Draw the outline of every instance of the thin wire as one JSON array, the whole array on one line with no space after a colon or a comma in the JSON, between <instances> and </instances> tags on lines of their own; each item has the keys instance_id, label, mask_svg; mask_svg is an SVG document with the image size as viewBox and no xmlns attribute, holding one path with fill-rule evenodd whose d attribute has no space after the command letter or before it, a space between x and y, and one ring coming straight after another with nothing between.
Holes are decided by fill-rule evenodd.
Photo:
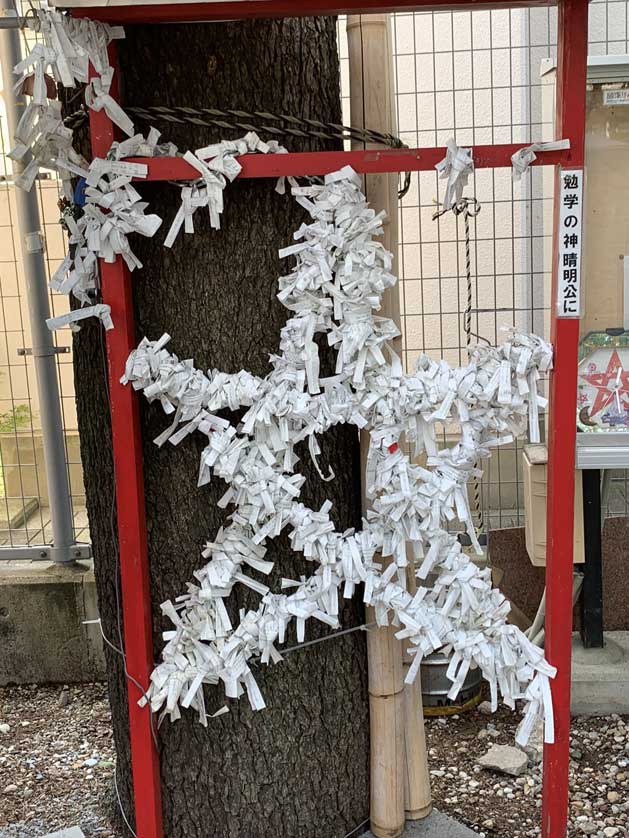
<instances>
[{"instance_id":1,"label":"thin wire","mask_svg":"<svg viewBox=\"0 0 629 838\"><path fill-rule=\"evenodd\" d=\"M283 657L291 653L307 647L316 645L341 636L350 634L360 630L368 631L370 629L376 627L376 623L372 622L333 632L323 637L301 643L286 649L280 648L278 651ZM250 662L254 664L259 663L261 655L250 658Z\"/></svg>"},{"instance_id":2,"label":"thin wire","mask_svg":"<svg viewBox=\"0 0 629 838\"><path fill-rule=\"evenodd\" d=\"M114 482L110 512L110 529L115 552L115 579L116 619L120 648L116 647L105 634L100 617L98 621L99 629L104 641L110 648L121 656L123 664L123 668L126 679L135 685L147 702L151 735L155 747L159 752L159 745L154 725L154 720L149 697L144 688L128 671L122 631L119 580L119 552L117 548L118 542L117 534L114 525L114 518L116 499L116 487ZM125 824L133 836L137 838L137 834L132 827L124 809L117 784L117 762L113 774L114 786L119 810ZM107 372L103 329L100 333L101 355L105 373L104 378L108 404L111 412L111 405Z\"/></svg>"},{"instance_id":3,"label":"thin wire","mask_svg":"<svg viewBox=\"0 0 629 838\"><path fill-rule=\"evenodd\" d=\"M119 809L123 819L127 827L133 836L137 838L137 834L132 827L125 813L124 809L119 792L116 776L116 770L114 770L113 775L114 786L118 804Z\"/></svg>"},{"instance_id":4,"label":"thin wire","mask_svg":"<svg viewBox=\"0 0 629 838\"><path fill-rule=\"evenodd\" d=\"M105 634L102 625L102 621L100 617L94 620L83 621L83 625L98 624L102 638L107 645L114 651L122 657L125 663L125 673L127 677L140 691L150 707L150 700L148 695L138 681L126 671L126 657L124 651L113 644ZM157 741L153 735L154 742L157 748Z\"/></svg>"},{"instance_id":5,"label":"thin wire","mask_svg":"<svg viewBox=\"0 0 629 838\"><path fill-rule=\"evenodd\" d=\"M304 648L322 643L335 638L361 630L368 630L378 625L374 622L364 624L337 631L323 637L310 640L281 651L282 656L286 655Z\"/></svg>"},{"instance_id":6,"label":"thin wire","mask_svg":"<svg viewBox=\"0 0 629 838\"><path fill-rule=\"evenodd\" d=\"M436 211L433 215L433 219L437 220L447 212L452 211L456 218L463 214L465 238L466 275L467 291L466 307L463 322L466 339L466 347L469 353L472 336L491 345L490 341L472 331L473 291L471 271L470 236L469 219L477 217L481 209L481 205L475 197L463 197L448 207ZM472 479L474 504L476 514L478 522L478 532L482 533L485 528L484 516L481 495L480 480L474 475Z\"/></svg>"},{"instance_id":7,"label":"thin wire","mask_svg":"<svg viewBox=\"0 0 629 838\"><path fill-rule=\"evenodd\" d=\"M367 818L359 824L352 830L346 834L343 838L351 838L354 834L358 832L358 830L370 823L370 818Z\"/></svg>"}]
</instances>

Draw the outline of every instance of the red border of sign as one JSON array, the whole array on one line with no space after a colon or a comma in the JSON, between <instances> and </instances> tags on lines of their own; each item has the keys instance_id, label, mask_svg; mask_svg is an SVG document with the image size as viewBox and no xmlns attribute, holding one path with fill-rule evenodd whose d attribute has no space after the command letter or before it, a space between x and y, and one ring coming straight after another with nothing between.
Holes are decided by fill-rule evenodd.
<instances>
[{"instance_id":1,"label":"red border of sign","mask_svg":"<svg viewBox=\"0 0 629 838\"><path fill-rule=\"evenodd\" d=\"M556 319L557 264L554 259L551 311L551 333L554 346L554 369L550 380L546 586L546 656L559 670L551 686L555 720L555 743L544 747L542 823L542 838L565 838L567 826L569 753L574 469L575 461L577 364L579 324L578 319ZM102 300L110 306L116 328L106 333L112 420L112 439L116 484L125 644L128 671L140 684L147 684L153 664L150 593L142 467L142 450L136 394L119 384L126 358L136 344L130 277L121 258L112 264L101 263ZM412 0L258 0L227 2L73 9L73 14L119 23L151 23L351 12L382 12L463 8L511 8L520 6L549 5L545 2L468 2L464 0L434 0L422 4ZM583 168L587 55L588 0L559 0L556 137L570 139L570 151L540 153L537 163ZM394 149L381 151L323 152L266 156L249 155L239 159L243 166L240 177L274 177L282 175L324 174L348 164L364 173L430 170L444 155L443 149ZM159 759L153 743L149 710L137 708L140 692L129 682L129 717L137 838L163 837ZM178 158L138 159L149 166L149 180L196 178L194 170ZM104 111L89 114L93 154L104 156L114 137L114 128ZM473 154L477 167L510 166L510 157L519 145L474 147ZM115 49L111 49L112 63L115 67ZM558 233L555 213L555 242Z\"/></svg>"}]
</instances>

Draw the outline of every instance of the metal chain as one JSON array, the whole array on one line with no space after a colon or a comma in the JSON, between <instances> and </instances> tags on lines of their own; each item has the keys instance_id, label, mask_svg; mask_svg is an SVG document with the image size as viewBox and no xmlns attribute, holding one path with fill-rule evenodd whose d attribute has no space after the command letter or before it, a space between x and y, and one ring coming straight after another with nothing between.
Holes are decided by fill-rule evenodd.
<instances>
[{"instance_id":1,"label":"metal chain","mask_svg":"<svg viewBox=\"0 0 629 838\"><path fill-rule=\"evenodd\" d=\"M402 148L407 147L399 137L367 128L361 128L282 114L281 115L255 111L250 113L242 110L228 109L157 106L146 107L126 106L125 110L137 119L152 124L156 122L168 122L178 124L192 124L204 127L216 127L229 130L264 132L275 137L283 136L329 140L342 139L383 145L394 148ZM72 130L87 121L87 111L82 108L64 119L64 125ZM411 180L411 173L406 171L402 187L397 194L401 198L409 191Z\"/></svg>"},{"instance_id":2,"label":"metal chain","mask_svg":"<svg viewBox=\"0 0 629 838\"><path fill-rule=\"evenodd\" d=\"M453 203L451 207L447 207L433 214L433 220L438 218L446 212L452 211L456 218L462 214L464 222L465 244L465 262L467 291L466 306L463 318L463 325L466 337L466 348L470 348L472 336L490 343L484 338L474 333L471 328L473 307L473 296L471 264L470 229L470 218L476 218L482 207L475 197L463 197ZM480 482L475 475L472 480L473 486L474 505L478 523L478 532L482 533L485 527L481 498Z\"/></svg>"}]
</instances>

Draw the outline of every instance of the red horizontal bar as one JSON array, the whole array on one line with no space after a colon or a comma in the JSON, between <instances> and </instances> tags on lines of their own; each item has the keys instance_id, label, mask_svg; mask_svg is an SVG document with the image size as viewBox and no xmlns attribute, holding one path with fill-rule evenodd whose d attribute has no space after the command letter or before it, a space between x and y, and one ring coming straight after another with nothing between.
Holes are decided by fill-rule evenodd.
<instances>
[{"instance_id":1,"label":"red horizontal bar","mask_svg":"<svg viewBox=\"0 0 629 838\"><path fill-rule=\"evenodd\" d=\"M465 0L375 0L218 0L216 2L147 4L143 5L131 2L124 6L100 6L72 8L72 15L119 23L165 23L232 20L250 18L274 18L323 15L384 13L458 9L520 8L534 6L555 6L555 0Z\"/></svg>"},{"instance_id":2,"label":"red horizontal bar","mask_svg":"<svg viewBox=\"0 0 629 838\"><path fill-rule=\"evenodd\" d=\"M445 147L435 148L364 150L329 152L311 152L280 154L248 154L239 158L242 168L239 178L271 178L286 176L324 175L348 165L358 172L367 174L414 171L430 171L445 155ZM129 158L129 162L148 165L148 180L154 181L171 180L195 180L199 178L199 172L180 157L156 157L152 158ZM522 148L521 144L473 146L473 157L476 168L511 167L511 156ZM534 165L569 165L572 161L570 149L561 151L538 152Z\"/></svg>"}]
</instances>

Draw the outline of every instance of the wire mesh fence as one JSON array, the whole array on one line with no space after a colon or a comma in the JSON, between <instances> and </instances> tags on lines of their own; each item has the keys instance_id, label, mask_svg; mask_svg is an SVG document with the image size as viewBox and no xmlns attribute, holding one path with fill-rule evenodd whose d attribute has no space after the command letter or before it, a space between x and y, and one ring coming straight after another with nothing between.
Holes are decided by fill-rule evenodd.
<instances>
[{"instance_id":1,"label":"wire mesh fence","mask_svg":"<svg viewBox=\"0 0 629 838\"><path fill-rule=\"evenodd\" d=\"M495 143L530 143L554 138L554 78L541 73L542 61L556 56L556 8L545 8L405 13L392 15L397 127L400 138L410 146L443 146L453 136L459 146ZM513 181L510 169L478 169L465 191L483 206L473 226L472 275L472 331L495 344L504 325L549 336L554 181L551 167L531 168L518 183ZM463 319L467 296L462 222L449 213L433 221L435 206L443 199L443 186L434 172L413 174L411 190L401 200L399 210L399 265L405 361L410 369L421 352L459 364L466 359L466 338ZM524 525L521 441L497 450L483 465L481 500L483 522L490 528ZM595 2L590 5L590 54L626 54L629 43L629 21L626 1ZM627 515L627 474L614 471L606 515ZM343 30L340 35L345 118L349 111L348 63ZM446 427L442 443L447 444L452 435Z\"/></svg>"},{"instance_id":2,"label":"wire mesh fence","mask_svg":"<svg viewBox=\"0 0 629 838\"><path fill-rule=\"evenodd\" d=\"M553 137L554 86L551 78L540 76L541 62L556 55L556 8L545 8L408 13L392 15L397 127L400 138L411 146L441 146L453 135L459 145L511 142L524 144ZM509 169L477 170L466 191L483 205L472 226L472 331L495 344L504 325L548 335L553 183L552 170L542 167L530 170L515 184ZM3 115L0 179L0 314L0 547L45 543L51 539L33 359L17 351L30 346L27 307L19 262L19 232L15 229L7 135ZM463 314L467 295L462 221L449 214L433 220L435 204L443 199L443 187L435 171L413 175L411 187L399 205L399 265L405 362L410 369L421 351L457 364L466 360ZM520 442L498 450L484 466L480 503L489 527L515 526L524 523ZM74 396L70 333L58 332L57 347L69 350L56 356L64 419L66 452L77 540L88 539ZM623 54L629 49L629 19L626 0L593 0L590 9L590 54ZM56 181L51 177L38 180L37 187L47 246L46 255L49 272L54 271L66 249L58 219ZM349 124L349 77L344 18L338 20L344 124ZM627 474L615 472L607 514L627 514ZM51 308L56 315L67 309L67 298L51 293Z\"/></svg>"},{"instance_id":3,"label":"wire mesh fence","mask_svg":"<svg viewBox=\"0 0 629 838\"><path fill-rule=\"evenodd\" d=\"M452 135L459 145L508 142L527 143L552 137L552 121L545 124L540 81L534 83L542 57L548 56L550 33L548 10L541 10L548 41L535 47L531 42L532 19L527 9L476 12L423 13L393 16L398 124L402 139L412 145L444 145ZM515 184L510 169L477 169L465 192L480 201L481 209L473 224L472 263L472 329L475 340L500 341L502 326L547 334L550 279L550 236L552 232L552 184L540 169L531 169ZM435 205L443 200L443 185L434 173L421 173L400 207L400 264L406 361L410 366L421 351L459 365L467 359L463 315L467 293L461 222L450 213L433 220ZM476 519L489 528L519 525L523 520L519 442L497 450L492 458L482 463L483 473ZM451 429L444 429L444 443L448 443Z\"/></svg>"},{"instance_id":4,"label":"wire mesh fence","mask_svg":"<svg viewBox=\"0 0 629 838\"><path fill-rule=\"evenodd\" d=\"M21 263L19 230L17 226L11 163L7 156L10 146L3 110L0 116L0 223L2 229L0 253L0 557L11 556L11 548L35 547L52 543L52 532L36 376L31 352L32 346L25 281ZM55 339L57 351L56 362L64 425L65 458L70 487L75 541L89 541L73 385L71 333L58 332ZM64 256L66 246L59 221L57 180L43 174L36 183L48 273L52 274ZM50 292L50 309L56 315L68 309L67 297Z\"/></svg>"}]
</instances>

